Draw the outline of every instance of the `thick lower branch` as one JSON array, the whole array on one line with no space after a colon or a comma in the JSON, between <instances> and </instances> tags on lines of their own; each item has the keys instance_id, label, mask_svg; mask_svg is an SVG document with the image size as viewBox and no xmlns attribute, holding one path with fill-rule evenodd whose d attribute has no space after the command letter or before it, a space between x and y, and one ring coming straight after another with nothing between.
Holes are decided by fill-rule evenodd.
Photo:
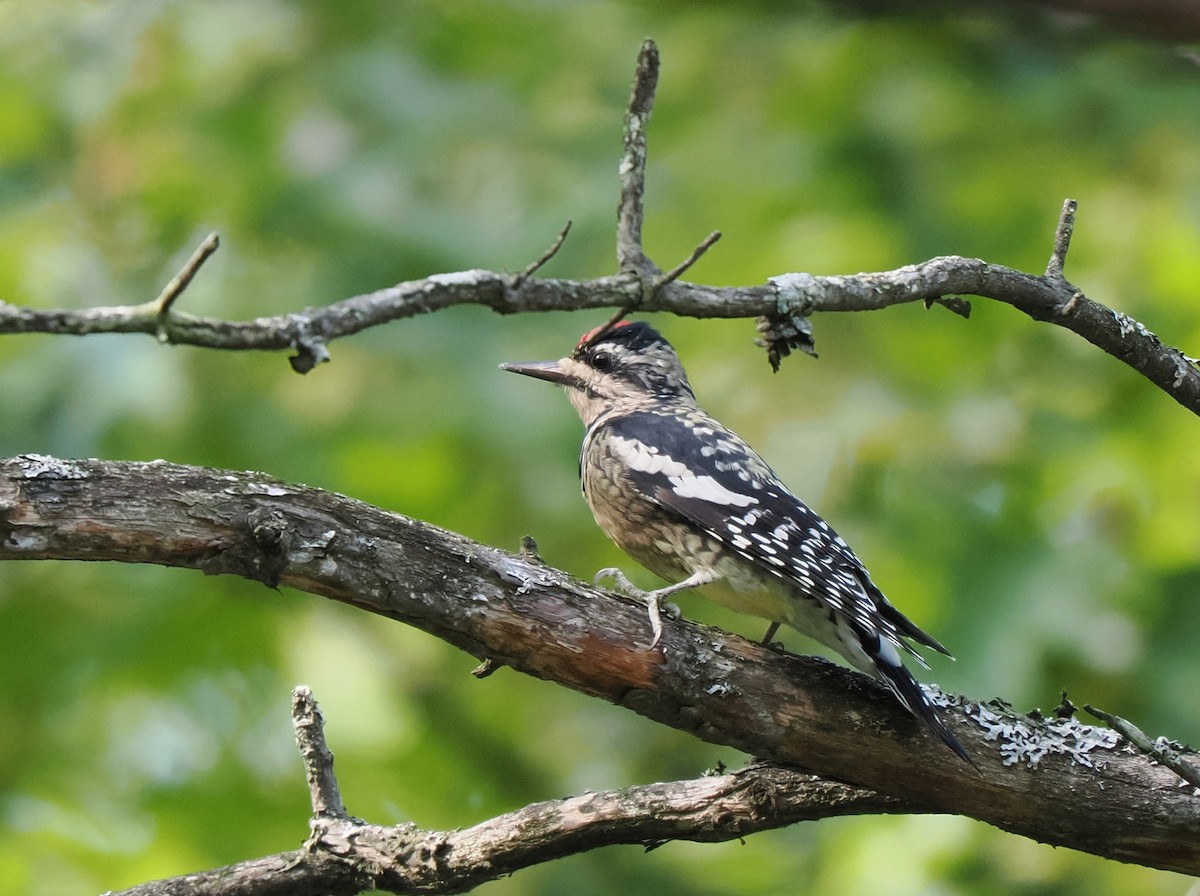
<instances>
[{"instance_id":1,"label":"thick lower branch","mask_svg":"<svg viewBox=\"0 0 1200 896\"><path fill-rule=\"evenodd\" d=\"M236 575L323 595L421 628L473 654L604 699L704 739L853 783L933 811L963 814L1041 841L1170 870L1200 874L1200 799L1171 772L1098 730L1072 722L1038 722L970 701L947 701L946 721L980 766L977 774L944 749L874 681L818 659L780 654L732 635L685 621L669 622L659 648L646 650L646 620L643 606L585 585L529 559L475 543L455 534L345 497L256 475L167 464L79 461L27 456L0 462L0 559L67 559L154 563Z\"/></svg>"}]
</instances>

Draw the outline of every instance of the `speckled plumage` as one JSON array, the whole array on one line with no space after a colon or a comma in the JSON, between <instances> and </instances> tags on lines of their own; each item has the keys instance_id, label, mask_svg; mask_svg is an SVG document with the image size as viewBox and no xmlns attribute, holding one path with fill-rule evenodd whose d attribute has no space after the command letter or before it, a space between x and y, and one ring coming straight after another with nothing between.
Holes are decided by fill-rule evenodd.
<instances>
[{"instance_id":1,"label":"speckled plumage","mask_svg":"<svg viewBox=\"0 0 1200 896\"><path fill-rule=\"evenodd\" d=\"M673 585L648 595L655 615L658 597L686 587L700 587L707 595L735 609L789 625L837 651L857 669L882 679L904 706L933 729L961 758L969 759L901 660L900 648L925 664L906 639L946 654L945 649L890 604L853 551L827 523L788 490L753 448L698 407L684 370L671 346L646 323L620 324L607 333L586 335L572 355L554 362L504 367L564 385L586 428L579 457L583 493L600 527L628 554Z\"/></svg>"}]
</instances>

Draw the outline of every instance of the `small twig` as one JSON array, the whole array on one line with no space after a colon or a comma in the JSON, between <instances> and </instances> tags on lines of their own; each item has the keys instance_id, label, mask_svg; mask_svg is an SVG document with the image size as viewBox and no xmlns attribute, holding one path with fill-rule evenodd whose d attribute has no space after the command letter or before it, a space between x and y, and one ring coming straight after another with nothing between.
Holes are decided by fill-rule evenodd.
<instances>
[{"instance_id":1,"label":"small twig","mask_svg":"<svg viewBox=\"0 0 1200 896\"><path fill-rule=\"evenodd\" d=\"M535 562L542 562L540 555L539 548L534 538L530 535L523 535L520 541L519 554L524 560Z\"/></svg>"},{"instance_id":2,"label":"small twig","mask_svg":"<svg viewBox=\"0 0 1200 896\"><path fill-rule=\"evenodd\" d=\"M215 230L209 234L193 253L182 269L165 287L153 304L159 316L166 315L174 302L188 286L199 269L219 247L219 237Z\"/></svg>"},{"instance_id":3,"label":"small twig","mask_svg":"<svg viewBox=\"0 0 1200 896\"><path fill-rule=\"evenodd\" d=\"M1046 269L1046 277L1060 280L1063 276L1065 261L1072 237L1078 202L1069 198L1064 201L1056 230L1052 255Z\"/></svg>"},{"instance_id":4,"label":"small twig","mask_svg":"<svg viewBox=\"0 0 1200 896\"><path fill-rule=\"evenodd\" d=\"M669 280L660 280L650 285L649 278L660 271L645 254L642 239L644 212L643 202L647 153L646 130L653 107L658 78L660 60L657 46L653 40L646 39L641 46L624 127L624 150L619 167L621 189L618 207L616 241L618 262L622 270L636 273L641 283L641 294L636 301L620 308L603 324L592 331L576 348L577 353L608 333L631 312ZM680 275L681 270L669 279Z\"/></svg>"},{"instance_id":5,"label":"small twig","mask_svg":"<svg viewBox=\"0 0 1200 896\"><path fill-rule=\"evenodd\" d=\"M474 668L471 672L473 676L479 679L486 678L503 667L503 664L498 662L491 658L485 658L481 663Z\"/></svg>"},{"instance_id":6,"label":"small twig","mask_svg":"<svg viewBox=\"0 0 1200 896\"><path fill-rule=\"evenodd\" d=\"M629 314L633 312L640 305L640 301L621 307L615 312L601 325L592 330L582 338L574 351L577 356L589 346L605 336Z\"/></svg>"},{"instance_id":7,"label":"small twig","mask_svg":"<svg viewBox=\"0 0 1200 896\"><path fill-rule=\"evenodd\" d=\"M971 313L972 307L970 302L956 295L944 295L946 296L931 297L924 300L924 306L927 311L936 304L944 307L953 313L965 318L969 319Z\"/></svg>"},{"instance_id":8,"label":"small twig","mask_svg":"<svg viewBox=\"0 0 1200 896\"><path fill-rule=\"evenodd\" d=\"M577 346L576 352L579 352L606 335L629 314L636 310L646 299L652 298L664 287L678 278L698 261L701 256L716 242L721 238L720 231L713 231L703 240L683 262L654 281L638 301L619 308L606 322L589 333Z\"/></svg>"},{"instance_id":9,"label":"small twig","mask_svg":"<svg viewBox=\"0 0 1200 896\"><path fill-rule=\"evenodd\" d=\"M1074 717L1077 707L1069 700L1066 689L1061 692L1061 698L1059 706L1054 711L1055 717L1059 719L1070 719Z\"/></svg>"},{"instance_id":10,"label":"small twig","mask_svg":"<svg viewBox=\"0 0 1200 896\"><path fill-rule=\"evenodd\" d=\"M1058 309L1059 316L1065 316L1074 312L1080 300L1084 298L1082 292L1076 291Z\"/></svg>"},{"instance_id":11,"label":"small twig","mask_svg":"<svg viewBox=\"0 0 1200 896\"><path fill-rule=\"evenodd\" d=\"M1177 751L1166 745L1165 740L1152 741L1149 736L1127 720L1087 704L1083 708L1093 716L1103 721L1142 751L1176 773L1181 778L1196 787L1200 787L1200 767L1187 760Z\"/></svg>"},{"instance_id":12,"label":"small twig","mask_svg":"<svg viewBox=\"0 0 1200 896\"><path fill-rule=\"evenodd\" d=\"M568 220L549 249L540 256L515 277L512 282L512 288L517 289L555 256L563 245L571 229L572 222Z\"/></svg>"},{"instance_id":13,"label":"small twig","mask_svg":"<svg viewBox=\"0 0 1200 896\"><path fill-rule=\"evenodd\" d=\"M718 231L713 231L701 242L685 260L655 281L651 291L651 295L655 294L665 286L677 279L697 262L704 253L716 242L721 238L722 234Z\"/></svg>"},{"instance_id":14,"label":"small twig","mask_svg":"<svg viewBox=\"0 0 1200 896\"><path fill-rule=\"evenodd\" d=\"M333 769L334 758L326 743L323 731L324 720L311 689L302 685L293 689L292 718L298 748L304 763L314 815L321 818L346 818L347 814Z\"/></svg>"},{"instance_id":15,"label":"small twig","mask_svg":"<svg viewBox=\"0 0 1200 896\"><path fill-rule=\"evenodd\" d=\"M644 217L643 200L647 152L646 145L646 130L653 106L659 71L659 53L654 41L647 39L640 48L635 78L624 126L624 150L620 163L621 193L618 207L617 246L618 263L622 269L643 272L650 264L643 251L642 230Z\"/></svg>"}]
</instances>

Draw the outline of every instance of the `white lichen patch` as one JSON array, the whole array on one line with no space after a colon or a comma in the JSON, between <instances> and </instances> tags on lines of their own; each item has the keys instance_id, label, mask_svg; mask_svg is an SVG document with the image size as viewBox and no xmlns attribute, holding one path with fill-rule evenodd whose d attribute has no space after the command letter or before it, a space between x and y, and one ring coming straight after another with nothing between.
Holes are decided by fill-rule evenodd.
<instances>
[{"instance_id":1,"label":"white lichen patch","mask_svg":"<svg viewBox=\"0 0 1200 896\"><path fill-rule=\"evenodd\" d=\"M473 285L491 280L495 277L491 272L480 269L473 269L464 271L435 274L426 278L427 282L440 286Z\"/></svg>"},{"instance_id":2,"label":"white lichen patch","mask_svg":"<svg viewBox=\"0 0 1200 896\"><path fill-rule=\"evenodd\" d=\"M1116 310L1111 310L1111 314L1118 326L1121 337L1125 337L1135 333L1142 337L1152 337L1150 333L1143 324Z\"/></svg>"},{"instance_id":3,"label":"white lichen patch","mask_svg":"<svg viewBox=\"0 0 1200 896\"><path fill-rule=\"evenodd\" d=\"M46 548L48 543L47 539L39 533L19 531L16 531L10 534L7 543L19 551L37 552Z\"/></svg>"},{"instance_id":4,"label":"white lichen patch","mask_svg":"<svg viewBox=\"0 0 1200 896\"><path fill-rule=\"evenodd\" d=\"M279 485L275 484L260 482L250 481L245 484L243 494L255 494L273 497L281 497L291 494L290 490Z\"/></svg>"},{"instance_id":5,"label":"white lichen patch","mask_svg":"<svg viewBox=\"0 0 1200 896\"><path fill-rule=\"evenodd\" d=\"M793 311L807 303L816 284L816 280L814 276L808 273L787 273L769 278L770 284L775 288L777 295L777 306L781 312Z\"/></svg>"},{"instance_id":6,"label":"white lichen patch","mask_svg":"<svg viewBox=\"0 0 1200 896\"><path fill-rule=\"evenodd\" d=\"M517 583L516 594L521 595L529 593L535 588L554 587L557 583L554 576L548 572L540 573L526 563L515 560L503 559L498 566L498 572L503 580L513 583Z\"/></svg>"},{"instance_id":7,"label":"white lichen patch","mask_svg":"<svg viewBox=\"0 0 1200 896\"><path fill-rule=\"evenodd\" d=\"M78 467L74 463L57 458L38 454L26 454L18 456L17 460L27 478L31 479L40 477L66 479L82 479L87 477L87 472Z\"/></svg>"},{"instance_id":8,"label":"white lichen patch","mask_svg":"<svg viewBox=\"0 0 1200 896\"><path fill-rule=\"evenodd\" d=\"M1052 754L1067 755L1073 762L1093 769L1098 757L1091 755L1097 750L1115 750L1123 739L1116 731L1084 724L1073 718L1038 719L1016 715L1006 710L944 694L935 686L923 686L931 702L938 707L958 707L983 730L985 740L996 742L1004 765L1009 766L1024 762L1035 769L1043 757Z\"/></svg>"}]
</instances>

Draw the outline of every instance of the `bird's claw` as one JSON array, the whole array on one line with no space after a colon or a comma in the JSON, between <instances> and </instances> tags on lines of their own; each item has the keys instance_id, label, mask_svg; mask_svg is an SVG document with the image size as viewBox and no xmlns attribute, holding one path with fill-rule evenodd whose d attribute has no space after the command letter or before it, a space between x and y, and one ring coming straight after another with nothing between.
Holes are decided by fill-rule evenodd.
<instances>
[{"instance_id":1,"label":"bird's claw","mask_svg":"<svg viewBox=\"0 0 1200 896\"><path fill-rule=\"evenodd\" d=\"M663 634L662 618L664 614L672 620L677 620L682 616L679 607L673 603L660 601L659 592L648 592L645 596L647 601L649 617L653 636L649 646L652 650L659 642Z\"/></svg>"},{"instance_id":2,"label":"bird's claw","mask_svg":"<svg viewBox=\"0 0 1200 896\"><path fill-rule=\"evenodd\" d=\"M613 580L616 589L627 596L645 598L646 592L636 587L619 568L606 568L598 571L593 578L593 584L599 584L602 580L609 579Z\"/></svg>"},{"instance_id":3,"label":"bird's claw","mask_svg":"<svg viewBox=\"0 0 1200 896\"><path fill-rule=\"evenodd\" d=\"M593 580L595 584L605 579L611 579L618 591L628 596L643 600L647 603L648 614L652 632L652 637L649 647L653 648L658 645L663 633L662 617L664 613L672 620L680 619L681 613L679 607L673 603L660 602L660 593L656 591L645 591L636 587L619 568L606 568L597 572Z\"/></svg>"},{"instance_id":4,"label":"bird's claw","mask_svg":"<svg viewBox=\"0 0 1200 896\"><path fill-rule=\"evenodd\" d=\"M652 633L652 638L648 648L652 649L658 645L663 633L663 629L660 608L659 595L655 592L646 593L647 606Z\"/></svg>"}]
</instances>

